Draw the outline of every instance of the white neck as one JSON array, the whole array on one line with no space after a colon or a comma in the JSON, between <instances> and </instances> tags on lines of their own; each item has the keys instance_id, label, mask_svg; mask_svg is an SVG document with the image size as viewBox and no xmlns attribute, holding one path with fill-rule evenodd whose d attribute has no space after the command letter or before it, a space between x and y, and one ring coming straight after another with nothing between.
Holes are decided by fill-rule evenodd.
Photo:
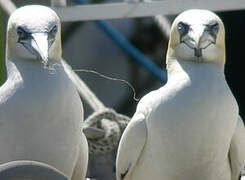
<instances>
[{"instance_id":1,"label":"white neck","mask_svg":"<svg viewBox=\"0 0 245 180\"><path fill-rule=\"evenodd\" d=\"M212 80L213 77L224 79L224 70L223 66L220 65L215 63L209 62L200 62L186 61L168 58L168 64L167 68L168 72L168 78L169 80L174 79L179 80L184 79L188 79L193 82L194 81L203 81L208 80L208 81Z\"/></svg>"},{"instance_id":2,"label":"white neck","mask_svg":"<svg viewBox=\"0 0 245 180\"><path fill-rule=\"evenodd\" d=\"M24 82L30 84L28 83L38 82L42 76L45 78L51 74L55 72L52 71L56 71L57 67L56 69L52 68L56 66L61 66L61 65L60 61L53 61L50 65L50 67L44 67L44 66L40 61L35 59L31 60L15 59L8 59L7 57L6 64L7 76L7 80L11 81L11 84L17 84L22 83Z\"/></svg>"}]
</instances>

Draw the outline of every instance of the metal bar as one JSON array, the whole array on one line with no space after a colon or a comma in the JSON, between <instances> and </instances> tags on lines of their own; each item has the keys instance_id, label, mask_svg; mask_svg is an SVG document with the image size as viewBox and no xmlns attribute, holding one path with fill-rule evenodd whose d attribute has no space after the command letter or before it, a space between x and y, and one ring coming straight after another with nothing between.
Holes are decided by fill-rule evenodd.
<instances>
[{"instance_id":1,"label":"metal bar","mask_svg":"<svg viewBox=\"0 0 245 180\"><path fill-rule=\"evenodd\" d=\"M131 59L137 62L153 75L164 83L166 83L167 79L167 76L165 72L157 66L148 58L135 47L126 39L115 29L110 24L105 21L101 20L94 21L100 28L102 30L123 50L130 56L134 59ZM86 0L76 0L75 2L79 4L85 4L87 3Z\"/></svg>"},{"instance_id":2,"label":"metal bar","mask_svg":"<svg viewBox=\"0 0 245 180\"><path fill-rule=\"evenodd\" d=\"M81 21L92 20L109 19L124 18L147 17L147 16L166 15L177 14L187 9L196 8L209 9L213 11L225 11L238 10L245 9L245 0L228 1L230 0L204 0L206 1L200 0L160 0L162 1L144 2L135 3L129 2L115 3L111 3L91 5L82 5L63 7L59 7L53 8L57 13L63 22L70 21Z\"/></svg>"}]
</instances>

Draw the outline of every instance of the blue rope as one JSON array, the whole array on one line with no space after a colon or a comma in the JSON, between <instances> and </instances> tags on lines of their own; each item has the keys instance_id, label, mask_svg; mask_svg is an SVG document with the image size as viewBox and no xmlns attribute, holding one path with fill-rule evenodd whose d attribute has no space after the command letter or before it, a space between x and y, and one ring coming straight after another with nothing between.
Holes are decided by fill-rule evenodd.
<instances>
[{"instance_id":1,"label":"blue rope","mask_svg":"<svg viewBox=\"0 0 245 180\"><path fill-rule=\"evenodd\" d=\"M158 67L148 58L136 48L126 39L123 36L123 35L114 28L108 23L102 20L98 20L94 22L107 34L108 34L111 39L121 48L136 61L153 74L156 78L160 79L163 83L166 83L167 79L167 76L165 72ZM76 0L74 1L78 4L87 4L86 0Z\"/></svg>"}]
</instances>

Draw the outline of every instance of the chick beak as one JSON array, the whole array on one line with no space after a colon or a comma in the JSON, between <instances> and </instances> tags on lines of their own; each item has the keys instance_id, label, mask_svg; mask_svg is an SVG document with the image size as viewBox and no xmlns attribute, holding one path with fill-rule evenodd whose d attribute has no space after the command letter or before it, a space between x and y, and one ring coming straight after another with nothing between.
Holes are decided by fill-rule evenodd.
<instances>
[{"instance_id":1,"label":"chick beak","mask_svg":"<svg viewBox=\"0 0 245 180\"><path fill-rule=\"evenodd\" d=\"M47 65L48 61L49 42L48 41L48 33L33 33L32 36L31 47L33 48L34 54L35 56L41 60L44 65Z\"/></svg>"}]
</instances>

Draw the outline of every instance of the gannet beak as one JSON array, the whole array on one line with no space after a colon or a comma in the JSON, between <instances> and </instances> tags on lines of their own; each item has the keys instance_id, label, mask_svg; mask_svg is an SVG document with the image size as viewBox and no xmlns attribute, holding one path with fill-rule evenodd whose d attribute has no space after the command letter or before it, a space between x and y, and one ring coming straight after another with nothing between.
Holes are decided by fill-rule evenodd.
<instances>
[{"instance_id":1,"label":"gannet beak","mask_svg":"<svg viewBox=\"0 0 245 180\"><path fill-rule=\"evenodd\" d=\"M33 52L35 56L41 60L45 65L47 65L48 59L49 44L48 37L48 33L33 33L32 36L34 38L30 41L31 45L32 49L33 47Z\"/></svg>"},{"instance_id":2,"label":"gannet beak","mask_svg":"<svg viewBox=\"0 0 245 180\"><path fill-rule=\"evenodd\" d=\"M195 48L199 48L202 37L205 29L206 28L202 26L198 26L193 28L195 29L191 32L193 33L190 33L190 37L194 40L194 46Z\"/></svg>"},{"instance_id":3,"label":"gannet beak","mask_svg":"<svg viewBox=\"0 0 245 180\"><path fill-rule=\"evenodd\" d=\"M196 57L201 57L202 55L202 49L201 44L203 36L205 30L205 26L199 26L201 25L195 27L191 27L193 28L191 31L191 32L189 36L191 37L189 38L193 40L193 42L194 52Z\"/></svg>"}]
</instances>

